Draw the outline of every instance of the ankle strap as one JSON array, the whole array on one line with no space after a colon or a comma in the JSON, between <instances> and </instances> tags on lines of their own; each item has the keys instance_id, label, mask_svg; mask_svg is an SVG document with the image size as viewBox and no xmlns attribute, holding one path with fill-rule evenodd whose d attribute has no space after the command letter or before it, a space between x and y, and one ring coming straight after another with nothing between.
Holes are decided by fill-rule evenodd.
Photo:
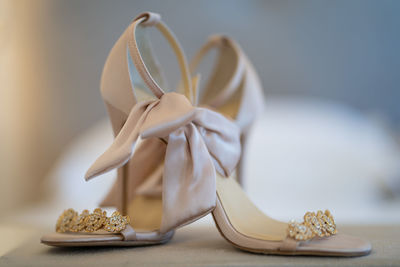
<instances>
[{"instance_id":1,"label":"ankle strap","mask_svg":"<svg viewBox=\"0 0 400 267\"><path fill-rule=\"evenodd\" d=\"M204 45L200 49L194 57L190 64L190 71L192 75L198 66L204 58L209 51L214 48L218 49L222 49L227 46L231 47L235 52L238 56L238 62L229 82L225 86L216 97L207 104L214 107L217 107L224 103L228 98L232 96L235 91L239 86L242 80L244 73L245 67L243 58L241 50L237 44L232 40L228 37L223 35L212 35Z\"/></svg>"},{"instance_id":2,"label":"ankle strap","mask_svg":"<svg viewBox=\"0 0 400 267\"><path fill-rule=\"evenodd\" d=\"M172 32L161 20L161 16L155 13L147 12L141 14L133 20L132 26L133 30L132 34L129 34L129 39L128 41L130 53L132 57L132 60L138 72L147 86L158 99L164 94L164 92L152 77L141 56L135 34L138 25L145 26L155 26L163 35L168 41L176 55L181 72L185 94L192 103L193 99L192 87L191 83L190 74L186 58L180 44Z\"/></svg>"}]
</instances>

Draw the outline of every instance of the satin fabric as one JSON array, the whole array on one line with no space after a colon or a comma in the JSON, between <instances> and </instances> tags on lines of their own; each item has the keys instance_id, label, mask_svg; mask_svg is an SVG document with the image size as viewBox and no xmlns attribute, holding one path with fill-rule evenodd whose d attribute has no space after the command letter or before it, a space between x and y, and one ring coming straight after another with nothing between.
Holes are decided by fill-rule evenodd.
<instances>
[{"instance_id":1,"label":"satin fabric","mask_svg":"<svg viewBox=\"0 0 400 267\"><path fill-rule=\"evenodd\" d=\"M225 177L229 176L236 166L240 157L241 150L240 143L240 131L236 124L218 113L205 108L193 107L185 96L177 93L171 92L162 95L160 99L141 102L135 105L130 113L126 122L112 144L106 152L98 158L88 171L85 177L87 180L115 168L122 166L133 156L135 145L139 137L143 139L160 138L167 141L163 177L163 216L160 231L165 232L185 224L209 212L216 206L216 170Z\"/></svg>"}]
</instances>

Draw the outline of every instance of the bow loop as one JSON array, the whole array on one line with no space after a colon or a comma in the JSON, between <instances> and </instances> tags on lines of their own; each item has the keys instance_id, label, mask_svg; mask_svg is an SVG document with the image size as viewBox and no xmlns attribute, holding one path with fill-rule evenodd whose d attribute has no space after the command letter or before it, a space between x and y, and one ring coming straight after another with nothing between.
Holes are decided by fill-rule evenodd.
<instances>
[{"instance_id":1,"label":"bow loop","mask_svg":"<svg viewBox=\"0 0 400 267\"><path fill-rule=\"evenodd\" d=\"M207 213L215 207L216 195L216 170L223 176L228 176L234 169L240 157L240 132L238 127L232 122L220 114L205 108L193 107L185 96L175 93L166 93L159 99L136 104L129 115L126 122L110 147L96 161L87 172L86 180L123 165L133 156L135 144L139 136L143 139L154 138L164 138L168 141L165 156L163 176L163 216L160 231L165 232L184 224Z\"/></svg>"},{"instance_id":2,"label":"bow loop","mask_svg":"<svg viewBox=\"0 0 400 267\"><path fill-rule=\"evenodd\" d=\"M141 128L141 138L147 138L156 137L163 138L168 136L169 134L192 121L195 113L195 108L191 104L187 98L183 95L175 93L167 93L162 96L158 103L149 113L146 120L143 124Z\"/></svg>"}]
</instances>

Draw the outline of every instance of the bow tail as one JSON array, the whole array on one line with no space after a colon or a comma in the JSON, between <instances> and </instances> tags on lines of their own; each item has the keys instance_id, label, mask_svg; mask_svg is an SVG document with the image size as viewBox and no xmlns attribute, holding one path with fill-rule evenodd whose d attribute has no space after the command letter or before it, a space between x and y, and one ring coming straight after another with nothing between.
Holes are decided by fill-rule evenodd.
<instances>
[{"instance_id":1,"label":"bow tail","mask_svg":"<svg viewBox=\"0 0 400 267\"><path fill-rule=\"evenodd\" d=\"M135 144L139 136L141 127L147 115L153 106L159 102L157 101L152 102L148 100L147 102L143 102L136 105L132 109L127 120L114 140L111 146L94 162L85 175L85 179L88 180L123 165L131 158Z\"/></svg>"},{"instance_id":2,"label":"bow tail","mask_svg":"<svg viewBox=\"0 0 400 267\"><path fill-rule=\"evenodd\" d=\"M215 169L213 163L206 146L197 128L191 123L184 127L180 128L169 135L168 145L166 151L163 184L163 216L160 231L166 232L174 228L188 223L206 214L215 207L216 199Z\"/></svg>"}]
</instances>

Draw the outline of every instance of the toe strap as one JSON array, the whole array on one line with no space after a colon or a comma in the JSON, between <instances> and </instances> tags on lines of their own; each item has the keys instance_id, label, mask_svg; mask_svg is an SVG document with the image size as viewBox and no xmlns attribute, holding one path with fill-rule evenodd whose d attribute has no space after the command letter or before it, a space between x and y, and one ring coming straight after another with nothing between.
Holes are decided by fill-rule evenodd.
<instances>
[{"instance_id":1,"label":"toe strap","mask_svg":"<svg viewBox=\"0 0 400 267\"><path fill-rule=\"evenodd\" d=\"M125 242L126 241L132 241L137 239L135 230L129 225L126 225L125 229L120 232L120 233L123 237Z\"/></svg>"},{"instance_id":2,"label":"toe strap","mask_svg":"<svg viewBox=\"0 0 400 267\"><path fill-rule=\"evenodd\" d=\"M296 251L298 245L298 241L295 240L295 239L288 237L282 241L281 247L280 245L279 250L284 251Z\"/></svg>"}]
</instances>

